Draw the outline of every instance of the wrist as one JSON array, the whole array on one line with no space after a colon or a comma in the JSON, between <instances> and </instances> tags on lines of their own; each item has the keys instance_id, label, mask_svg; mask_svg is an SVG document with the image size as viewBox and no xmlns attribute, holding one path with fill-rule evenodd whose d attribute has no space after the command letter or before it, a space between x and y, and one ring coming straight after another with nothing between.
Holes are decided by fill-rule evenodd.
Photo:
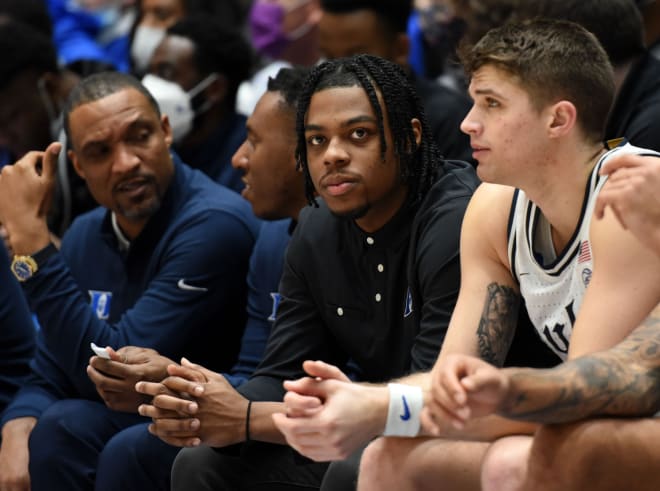
<instances>
[{"instance_id":1,"label":"wrist","mask_svg":"<svg viewBox=\"0 0 660 491\"><path fill-rule=\"evenodd\" d=\"M372 421L374 426L372 432L372 436L375 437L382 435L385 430L388 416L389 400L389 388L385 385L378 386L366 386L368 390L367 394L370 401L371 413L370 421Z\"/></svg>"},{"instance_id":2,"label":"wrist","mask_svg":"<svg viewBox=\"0 0 660 491\"><path fill-rule=\"evenodd\" d=\"M17 231L8 229L9 235L9 239L14 255L32 255L48 246L51 242L50 234L44 222L43 226L29 232L27 231Z\"/></svg>"},{"instance_id":3,"label":"wrist","mask_svg":"<svg viewBox=\"0 0 660 491\"><path fill-rule=\"evenodd\" d=\"M422 388L417 386L393 383L387 385L389 395L387 419L383 433L384 436L390 436L413 437L417 436L421 427L421 414L424 404L424 398Z\"/></svg>"},{"instance_id":4,"label":"wrist","mask_svg":"<svg viewBox=\"0 0 660 491\"><path fill-rule=\"evenodd\" d=\"M37 421L36 417L22 417L7 421L2 428L2 446L9 442L16 443L23 441L27 444L28 438Z\"/></svg>"}]
</instances>

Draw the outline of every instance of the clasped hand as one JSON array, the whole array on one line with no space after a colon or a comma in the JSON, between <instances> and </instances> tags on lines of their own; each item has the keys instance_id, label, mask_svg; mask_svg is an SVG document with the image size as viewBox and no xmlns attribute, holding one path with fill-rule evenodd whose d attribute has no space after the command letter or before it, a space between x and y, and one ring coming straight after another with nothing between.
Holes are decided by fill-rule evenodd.
<instances>
[{"instance_id":1,"label":"clasped hand","mask_svg":"<svg viewBox=\"0 0 660 491\"><path fill-rule=\"evenodd\" d=\"M139 414L153 419L149 431L171 445L186 447L197 446L201 444L218 447L222 447L244 441L245 417L248 401L231 386L224 376L196 364L191 363L184 358L181 365L171 365L167 367L168 377L158 383L143 381L136 383L136 391L152 397L151 404L142 404L139 408Z\"/></svg>"}]
</instances>

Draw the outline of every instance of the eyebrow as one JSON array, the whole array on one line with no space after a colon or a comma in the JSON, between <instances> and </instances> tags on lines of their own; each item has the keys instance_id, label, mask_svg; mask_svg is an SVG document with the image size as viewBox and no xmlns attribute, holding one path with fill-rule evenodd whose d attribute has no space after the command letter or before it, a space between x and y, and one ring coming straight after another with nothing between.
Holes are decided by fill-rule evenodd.
<instances>
[{"instance_id":1,"label":"eyebrow","mask_svg":"<svg viewBox=\"0 0 660 491\"><path fill-rule=\"evenodd\" d=\"M150 120L141 116L135 119L126 126L126 131L132 131L143 128L148 127L153 127L153 121ZM92 139L85 142L82 144L80 151L84 151L88 147L92 148L95 146L106 144L108 137L108 132L105 132L105 136L98 139Z\"/></svg>"},{"instance_id":2,"label":"eyebrow","mask_svg":"<svg viewBox=\"0 0 660 491\"><path fill-rule=\"evenodd\" d=\"M340 124L341 127L348 127L353 125L357 123L361 123L365 122L377 124L376 118L368 115L361 115L353 118L348 119ZM324 129L324 127L320 125L313 124L305 125L305 131L319 131Z\"/></svg>"},{"instance_id":3,"label":"eyebrow","mask_svg":"<svg viewBox=\"0 0 660 491\"><path fill-rule=\"evenodd\" d=\"M504 99L504 98L501 94L496 91L492 89L478 89L474 91L474 95L489 95L496 96L496 97Z\"/></svg>"}]
</instances>

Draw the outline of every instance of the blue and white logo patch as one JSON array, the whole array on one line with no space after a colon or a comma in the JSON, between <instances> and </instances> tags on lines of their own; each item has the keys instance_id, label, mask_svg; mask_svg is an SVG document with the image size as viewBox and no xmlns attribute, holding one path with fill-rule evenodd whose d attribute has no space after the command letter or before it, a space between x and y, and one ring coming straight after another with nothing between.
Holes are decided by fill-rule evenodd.
<instances>
[{"instance_id":1,"label":"blue and white logo patch","mask_svg":"<svg viewBox=\"0 0 660 491\"><path fill-rule=\"evenodd\" d=\"M96 315L100 320L105 320L109 318L110 309L112 296L112 292L89 290L90 298L91 299L90 303L91 307Z\"/></svg>"},{"instance_id":2,"label":"blue and white logo patch","mask_svg":"<svg viewBox=\"0 0 660 491\"><path fill-rule=\"evenodd\" d=\"M404 310L404 318L407 317L412 314L413 310L413 302L410 287L408 287L405 305Z\"/></svg>"},{"instance_id":3,"label":"blue and white logo patch","mask_svg":"<svg viewBox=\"0 0 660 491\"><path fill-rule=\"evenodd\" d=\"M270 295L273 301L272 302L272 311L269 317L268 318L269 321L275 321L278 308L281 300L281 296L279 293L275 292L271 292Z\"/></svg>"}]
</instances>

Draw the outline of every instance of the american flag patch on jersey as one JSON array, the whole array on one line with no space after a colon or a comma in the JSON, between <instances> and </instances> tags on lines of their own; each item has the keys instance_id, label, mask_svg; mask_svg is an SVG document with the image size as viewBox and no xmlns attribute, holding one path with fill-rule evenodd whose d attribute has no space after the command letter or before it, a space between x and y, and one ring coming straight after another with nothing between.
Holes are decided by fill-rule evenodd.
<instances>
[{"instance_id":1,"label":"american flag patch on jersey","mask_svg":"<svg viewBox=\"0 0 660 491\"><path fill-rule=\"evenodd\" d=\"M581 242L580 246L580 250L578 258L578 264L586 262L591 260L591 254L589 242L588 240L585 240Z\"/></svg>"}]
</instances>

